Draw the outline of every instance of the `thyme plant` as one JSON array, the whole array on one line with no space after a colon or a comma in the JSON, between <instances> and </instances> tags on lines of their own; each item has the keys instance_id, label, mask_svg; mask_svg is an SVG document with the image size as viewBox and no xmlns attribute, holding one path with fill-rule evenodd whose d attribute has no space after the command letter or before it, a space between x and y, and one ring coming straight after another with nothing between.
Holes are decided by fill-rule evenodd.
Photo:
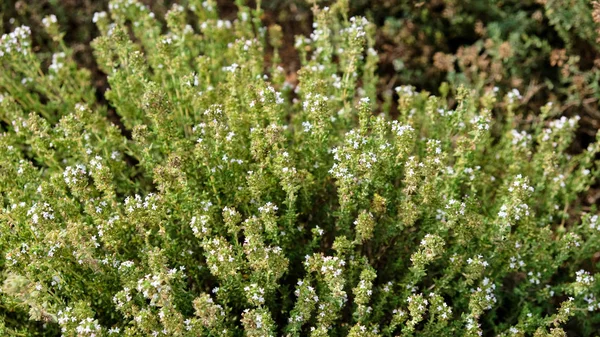
<instances>
[{"instance_id":1,"label":"thyme plant","mask_svg":"<svg viewBox=\"0 0 600 337\"><path fill-rule=\"evenodd\" d=\"M569 331L590 336L600 323L598 267L600 236L597 207L583 208L578 197L598 180L598 141L577 155L568 152L579 117L563 118L550 102L534 117L526 118L517 89L502 98L492 89L482 95L462 86L451 100L404 86L396 87L396 95L377 100L377 52L374 48L375 26L363 17L347 17L348 1L341 0L328 7L314 7L314 29L310 37L298 36L295 43L302 65L295 78L281 68L281 28L261 24L261 11L239 3L235 21L220 20L215 1L191 0L187 6L174 5L165 17L166 27L142 4L134 0L112 0L108 12L95 13L93 20L102 34L92 42L98 67L108 75L109 89L98 100L86 69L78 68L55 18L48 16L43 22L55 48L53 55L35 54L28 26L20 27L0 39L0 202L1 332L8 336L563 336ZM399 114L391 114L392 100L397 100Z\"/></svg>"}]
</instances>

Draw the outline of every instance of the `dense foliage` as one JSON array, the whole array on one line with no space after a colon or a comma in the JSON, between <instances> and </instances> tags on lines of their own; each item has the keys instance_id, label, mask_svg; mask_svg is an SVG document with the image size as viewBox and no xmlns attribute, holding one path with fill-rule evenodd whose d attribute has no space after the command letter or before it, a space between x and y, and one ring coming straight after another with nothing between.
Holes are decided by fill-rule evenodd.
<instances>
[{"instance_id":1,"label":"dense foliage","mask_svg":"<svg viewBox=\"0 0 600 337\"><path fill-rule=\"evenodd\" d=\"M191 1L185 6L173 5L162 21L142 4L132 0L113 0L107 11L92 16L100 34L92 43L97 66L108 75L109 88L98 101L90 71L77 65L55 15L41 21L51 39L52 57L35 52L29 27L20 26L0 40L0 198L1 334L19 336L526 336L592 335L600 325L600 282L597 277L600 227L596 206L583 208L577 197L598 180L598 138L579 154L568 153L580 117L564 118L556 104L548 103L531 115L519 90L452 82L441 87L439 97L405 84L395 88L395 94L378 101L376 26L361 16L349 17L349 2L341 0L328 7L313 7L314 25L310 37L297 36L295 46L302 65L295 77L285 72L281 62L282 27L263 27L262 12L239 3L236 20L220 19L214 1Z\"/></svg>"},{"instance_id":2,"label":"dense foliage","mask_svg":"<svg viewBox=\"0 0 600 337\"><path fill-rule=\"evenodd\" d=\"M377 26L376 46L380 54L380 68L378 72L384 82L381 86L380 98L392 93L393 86L409 84L436 93L445 80L454 94L461 83L481 92L497 85L502 95L517 87L523 95L523 101L530 109L537 110L548 101L553 101L557 108L570 115L578 114L582 117L579 138L585 147L593 138L595 129L600 128L600 110L597 103L600 98L600 49L598 27L600 20L600 7L597 0L436 0L424 1L402 0L349 0L349 14L365 16ZM92 21L94 13L108 9L108 0L89 0L75 1L39 0L33 1L9 0L0 3L0 29L6 32L23 24L31 27L34 46L41 51L40 55L49 62L48 38L41 30L43 17L48 14L54 14L66 34L65 39L74 48L74 57L77 62L93 70L92 76L97 87L104 88L104 78L92 60L89 42L98 32ZM268 23L278 22L284 29L283 66L286 71L295 71L299 67L291 44L294 34L310 34L312 0L270 0L260 2L264 10L261 20ZM141 0L155 12L159 21L164 23L164 14L175 1L185 6L189 0ZM233 1L219 0L213 4L221 10L222 17L235 18L236 8ZM319 0L324 5L333 0Z\"/></svg>"}]
</instances>

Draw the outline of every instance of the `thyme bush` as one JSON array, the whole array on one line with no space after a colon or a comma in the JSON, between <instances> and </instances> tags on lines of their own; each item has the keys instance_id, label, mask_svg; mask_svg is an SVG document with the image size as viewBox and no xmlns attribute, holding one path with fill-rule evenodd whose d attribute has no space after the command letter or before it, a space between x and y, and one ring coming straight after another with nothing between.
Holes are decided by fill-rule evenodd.
<instances>
[{"instance_id":1,"label":"thyme bush","mask_svg":"<svg viewBox=\"0 0 600 337\"><path fill-rule=\"evenodd\" d=\"M32 50L29 27L22 26L2 37L0 44L0 126L1 256L0 330L4 335L91 336L540 336L591 335L600 323L597 278L600 227L596 206L583 210L577 199L600 176L596 159L600 146L597 141L580 154L567 153L579 117L565 118L549 103L534 117L523 118L522 97L516 88L503 97L491 89L482 95L467 87L456 87L455 105L410 86L397 86L399 117L390 117L391 100L376 102L378 55L374 48L375 26L362 17L347 17L348 3L340 0L330 7L314 8L314 29L310 37L297 37L296 44L303 65L293 82L280 65L281 29L261 25L261 11L240 3L236 21L220 20L213 1L190 1L186 8L175 4L166 15L166 29L147 8L134 0L113 0L108 13L98 12L93 19L102 35L92 43L98 65L108 76L107 103L97 101L87 69L77 67L54 16L43 21L55 49L50 65ZM503 101L502 119L491 118L498 101ZM107 117L114 111L123 123L117 126ZM264 55L273 47L268 63Z\"/></svg>"}]
</instances>

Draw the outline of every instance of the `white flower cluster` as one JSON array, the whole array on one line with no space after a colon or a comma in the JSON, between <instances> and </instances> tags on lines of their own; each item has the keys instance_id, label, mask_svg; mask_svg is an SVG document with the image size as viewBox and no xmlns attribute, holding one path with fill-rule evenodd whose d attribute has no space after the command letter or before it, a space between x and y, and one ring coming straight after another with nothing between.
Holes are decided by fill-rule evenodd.
<instances>
[{"instance_id":1,"label":"white flower cluster","mask_svg":"<svg viewBox=\"0 0 600 337\"><path fill-rule=\"evenodd\" d=\"M393 120L391 123L391 130L399 137L403 136L405 134L414 132L414 128L410 125L406 124L407 125L400 124L397 120Z\"/></svg>"},{"instance_id":2,"label":"white flower cluster","mask_svg":"<svg viewBox=\"0 0 600 337\"><path fill-rule=\"evenodd\" d=\"M515 177L515 180L512 185L508 189L509 192L513 192L516 189L520 189L527 193L532 193L534 192L534 188L532 186L528 185L527 180L520 174Z\"/></svg>"},{"instance_id":3,"label":"white flower cluster","mask_svg":"<svg viewBox=\"0 0 600 337\"><path fill-rule=\"evenodd\" d=\"M224 218L230 217L234 217L238 215L239 214L235 209L227 206L225 206L222 211ZM193 216L192 221L196 220L194 218Z\"/></svg>"},{"instance_id":4,"label":"white flower cluster","mask_svg":"<svg viewBox=\"0 0 600 337\"><path fill-rule=\"evenodd\" d=\"M304 281L300 280L297 283L298 287L296 289L294 293L297 297L300 297L301 293L301 289L303 290L302 294L303 296L303 300L306 302L314 302L315 304L319 302L319 298L316 293L315 288L307 284L305 286ZM300 315L295 318L296 322L302 321L303 317Z\"/></svg>"},{"instance_id":5,"label":"white flower cluster","mask_svg":"<svg viewBox=\"0 0 600 337\"><path fill-rule=\"evenodd\" d=\"M232 272L239 269L239 265L235 263L235 254L232 247L224 239L216 237L210 240L204 245L204 248L207 253L207 263L212 274L218 276L220 275L224 276L228 272Z\"/></svg>"},{"instance_id":6,"label":"white flower cluster","mask_svg":"<svg viewBox=\"0 0 600 337\"><path fill-rule=\"evenodd\" d=\"M524 131L520 132L514 129L511 132L512 140L512 144L523 148L529 148L529 143L530 143L532 139L531 135Z\"/></svg>"},{"instance_id":7,"label":"white flower cluster","mask_svg":"<svg viewBox=\"0 0 600 337\"><path fill-rule=\"evenodd\" d=\"M303 47L303 46L307 46L311 44L312 41L311 38L306 37L302 35L297 35L296 37L295 35L294 47L297 49L299 49ZM313 31L310 35L314 34L314 29ZM316 23L313 23L313 28L315 24Z\"/></svg>"},{"instance_id":8,"label":"white flower cluster","mask_svg":"<svg viewBox=\"0 0 600 337\"><path fill-rule=\"evenodd\" d=\"M306 69L311 71L315 73L320 72L324 72L326 68L325 67L323 64L314 64L307 66ZM300 85L298 85L295 90L295 93L299 93L302 92L302 89ZM316 55L316 52L320 50L322 50L322 48L318 47L313 54L313 59Z\"/></svg>"},{"instance_id":9,"label":"white flower cluster","mask_svg":"<svg viewBox=\"0 0 600 337\"><path fill-rule=\"evenodd\" d=\"M21 26L14 29L14 31L8 34L4 34L0 39L0 57L3 57L5 55L9 55L15 52L22 54L23 56L27 56L29 53L29 48L31 47L31 43L29 39L31 35L31 29L27 26Z\"/></svg>"},{"instance_id":10,"label":"white flower cluster","mask_svg":"<svg viewBox=\"0 0 600 337\"><path fill-rule=\"evenodd\" d=\"M87 336L92 337L102 336L104 330L97 320L89 317L79 321L74 330L77 334L77 336L83 337ZM61 332L66 335L70 331L69 326L73 326L78 320L74 314L71 307L67 307L63 310L59 310L57 314L57 321L61 328Z\"/></svg>"},{"instance_id":11,"label":"white flower cluster","mask_svg":"<svg viewBox=\"0 0 600 337\"><path fill-rule=\"evenodd\" d=\"M216 28L220 30L227 29L225 30L230 30L232 27L232 22L228 20L224 20L218 19L220 20L208 20L201 23L200 27L202 32L206 32L209 28Z\"/></svg>"},{"instance_id":12,"label":"white flower cluster","mask_svg":"<svg viewBox=\"0 0 600 337\"><path fill-rule=\"evenodd\" d=\"M591 312L591 311L600 310L600 303L593 294L586 294L583 299L587 304L588 305L587 309Z\"/></svg>"},{"instance_id":13,"label":"white flower cluster","mask_svg":"<svg viewBox=\"0 0 600 337\"><path fill-rule=\"evenodd\" d=\"M199 131L202 135L205 135L206 133L206 123L202 122L203 123L199 123L199 124L192 127L192 131L195 133ZM196 141L199 143L203 142L202 138L200 138ZM206 111L205 114L208 114Z\"/></svg>"},{"instance_id":14,"label":"white flower cluster","mask_svg":"<svg viewBox=\"0 0 600 337\"><path fill-rule=\"evenodd\" d=\"M424 167L424 163L418 161L418 160L415 156L411 156L407 158L406 171L406 173L405 173L407 177L411 177L415 175L416 174L415 169Z\"/></svg>"},{"instance_id":15,"label":"white flower cluster","mask_svg":"<svg viewBox=\"0 0 600 337\"><path fill-rule=\"evenodd\" d=\"M598 222L599 217L598 215L594 215L589 218L589 225L591 229L593 229L600 230L600 225Z\"/></svg>"},{"instance_id":16,"label":"white flower cluster","mask_svg":"<svg viewBox=\"0 0 600 337\"><path fill-rule=\"evenodd\" d=\"M23 79L22 77L21 84L24 85L25 85L25 84L33 82L33 78L29 77L24 77Z\"/></svg>"},{"instance_id":17,"label":"white flower cluster","mask_svg":"<svg viewBox=\"0 0 600 337\"><path fill-rule=\"evenodd\" d=\"M532 284L540 285L541 272L533 273L535 272L529 271L527 274L529 282Z\"/></svg>"},{"instance_id":18,"label":"white flower cluster","mask_svg":"<svg viewBox=\"0 0 600 337\"><path fill-rule=\"evenodd\" d=\"M384 151L390 148L390 143L382 144L380 148L371 151L367 148L368 139L355 130L351 130L345 134L345 146L340 148L334 147L330 152L334 154L334 164L328 172L338 179L342 180L355 181L355 174L351 171L355 171L360 174L362 179L369 179L368 175L379 161L378 153L373 151ZM358 181L360 184L362 181Z\"/></svg>"},{"instance_id":19,"label":"white flower cluster","mask_svg":"<svg viewBox=\"0 0 600 337\"><path fill-rule=\"evenodd\" d=\"M577 123L580 119L581 118L579 115L575 115L575 116L571 118L567 118L563 116L559 119L553 120L549 122L549 124L550 128L559 130L564 129L567 125L570 129L576 127Z\"/></svg>"},{"instance_id":20,"label":"white flower cluster","mask_svg":"<svg viewBox=\"0 0 600 337\"><path fill-rule=\"evenodd\" d=\"M522 199L522 194L528 196L534 192L534 188L528 184L527 179L523 178L520 174L515 177L513 183L508 185L508 190L512 195L512 199L508 204L506 203L502 204L498 213L498 217L504 220L506 226L511 226L513 221L517 221L524 217L527 217L531 215L530 208Z\"/></svg>"},{"instance_id":21,"label":"white flower cluster","mask_svg":"<svg viewBox=\"0 0 600 337\"><path fill-rule=\"evenodd\" d=\"M133 0L116 0L111 2L107 5L112 17L117 20L120 17L124 17L132 21L133 27L139 27L143 22L144 18L154 19L155 15L150 9L140 2ZM112 35L114 29L117 25L115 23L111 23L108 30L108 36ZM102 14L95 18L97 22L100 18L106 18ZM160 64L158 68L162 68L162 64Z\"/></svg>"},{"instance_id":22,"label":"white flower cluster","mask_svg":"<svg viewBox=\"0 0 600 337\"><path fill-rule=\"evenodd\" d=\"M105 200L101 200L97 205L94 209L96 213L102 213L103 209L108 206L108 204ZM94 203L98 201L96 198L92 198L88 201L91 203ZM101 234L100 236L102 236Z\"/></svg>"},{"instance_id":23,"label":"white flower cluster","mask_svg":"<svg viewBox=\"0 0 600 337\"><path fill-rule=\"evenodd\" d=\"M401 309L393 309L392 313L396 316L402 317L406 315L406 312Z\"/></svg>"},{"instance_id":24,"label":"white flower cluster","mask_svg":"<svg viewBox=\"0 0 600 337\"><path fill-rule=\"evenodd\" d=\"M214 206L213 205L212 202L208 200L209 201L201 201L200 204L202 208L205 212L209 211L210 207Z\"/></svg>"},{"instance_id":25,"label":"white flower cluster","mask_svg":"<svg viewBox=\"0 0 600 337\"><path fill-rule=\"evenodd\" d=\"M466 320L466 324L465 327L467 331L472 333L475 332L478 336L482 336L482 330L480 329L481 325L472 317L468 317Z\"/></svg>"},{"instance_id":26,"label":"white flower cluster","mask_svg":"<svg viewBox=\"0 0 600 337\"><path fill-rule=\"evenodd\" d=\"M94 23L98 23L98 21L102 20L107 18L107 13L103 11L99 12L95 12L93 16L92 21Z\"/></svg>"},{"instance_id":27,"label":"white flower cluster","mask_svg":"<svg viewBox=\"0 0 600 337\"><path fill-rule=\"evenodd\" d=\"M190 225L193 232L196 236L200 235L200 233L205 234L208 232L208 228L206 227L207 223L208 225L209 217L205 215L202 215L198 217L194 216L191 218Z\"/></svg>"},{"instance_id":28,"label":"white flower cluster","mask_svg":"<svg viewBox=\"0 0 600 337\"><path fill-rule=\"evenodd\" d=\"M211 1L203 1L201 4L204 9L209 12L211 12L215 9L212 4ZM197 11L198 9L195 4L194 5L193 3L189 5L189 8L193 11Z\"/></svg>"},{"instance_id":29,"label":"white flower cluster","mask_svg":"<svg viewBox=\"0 0 600 337\"><path fill-rule=\"evenodd\" d=\"M103 169L102 160L104 159L100 156L96 156L90 160L90 175L94 169L99 171Z\"/></svg>"},{"instance_id":30,"label":"white flower cluster","mask_svg":"<svg viewBox=\"0 0 600 337\"><path fill-rule=\"evenodd\" d=\"M511 256L509 262L509 268L512 269L516 269L521 268L527 266L521 258L520 254L517 254L517 256Z\"/></svg>"},{"instance_id":31,"label":"white flower cluster","mask_svg":"<svg viewBox=\"0 0 600 337\"><path fill-rule=\"evenodd\" d=\"M98 237L103 237L104 235L104 231L113 227L114 222L120 220L120 219L119 215L115 215L110 217L109 218L106 222L106 224L100 223L98 224L96 228L98 231ZM95 212L100 214L103 210L102 206L103 207L107 207L107 203L104 201L100 201L100 206L96 206L95 208Z\"/></svg>"},{"instance_id":32,"label":"white flower cluster","mask_svg":"<svg viewBox=\"0 0 600 337\"><path fill-rule=\"evenodd\" d=\"M443 242L439 236L431 234L426 234L420 242L421 251L426 259L430 260L440 253L441 247L443 247Z\"/></svg>"},{"instance_id":33,"label":"white flower cluster","mask_svg":"<svg viewBox=\"0 0 600 337\"><path fill-rule=\"evenodd\" d=\"M366 290L366 294L369 296L373 295L372 294L372 290L370 288L372 285L364 279L360 281L358 287L359 289Z\"/></svg>"},{"instance_id":34,"label":"white flower cluster","mask_svg":"<svg viewBox=\"0 0 600 337\"><path fill-rule=\"evenodd\" d=\"M266 90L263 90L265 89L259 91L259 99L261 103L270 103L274 102L279 105L284 103L284 100L282 96L282 93L277 91L271 86L267 86Z\"/></svg>"},{"instance_id":35,"label":"white flower cluster","mask_svg":"<svg viewBox=\"0 0 600 337\"><path fill-rule=\"evenodd\" d=\"M74 186L79 182L85 180L88 173L85 165L79 164L73 166L67 166L63 174L64 180L67 185Z\"/></svg>"},{"instance_id":36,"label":"white flower cluster","mask_svg":"<svg viewBox=\"0 0 600 337\"><path fill-rule=\"evenodd\" d=\"M475 125L478 130L489 130L490 126L490 119L485 117L481 115L475 115L475 116L471 118L470 123L474 125Z\"/></svg>"},{"instance_id":37,"label":"white flower cluster","mask_svg":"<svg viewBox=\"0 0 600 337\"><path fill-rule=\"evenodd\" d=\"M283 167L282 169L282 173L287 174L293 175L297 173L297 169L294 167Z\"/></svg>"},{"instance_id":38,"label":"white flower cluster","mask_svg":"<svg viewBox=\"0 0 600 337\"><path fill-rule=\"evenodd\" d=\"M92 337L101 336L103 329L98 322L98 321L88 317L87 319L81 320L76 328L77 335L82 337L87 336Z\"/></svg>"},{"instance_id":39,"label":"white flower cluster","mask_svg":"<svg viewBox=\"0 0 600 337\"><path fill-rule=\"evenodd\" d=\"M427 158L429 162L435 164L434 167L438 167L442 164L441 157L443 154L441 141L436 139L429 139L427 142L427 150L428 154L433 154L432 159L431 158ZM443 173L445 169L441 169L440 172ZM420 167L423 167L424 164L419 164Z\"/></svg>"},{"instance_id":40,"label":"white flower cluster","mask_svg":"<svg viewBox=\"0 0 600 337\"><path fill-rule=\"evenodd\" d=\"M311 123L307 121L303 122L302 121L303 130L304 132L309 133L311 131L312 127L313 127Z\"/></svg>"},{"instance_id":41,"label":"white flower cluster","mask_svg":"<svg viewBox=\"0 0 600 337\"><path fill-rule=\"evenodd\" d=\"M345 261L336 256L324 256L323 259L323 264L320 270L322 274L330 274L334 277L339 277L342 273L345 265Z\"/></svg>"},{"instance_id":42,"label":"white flower cluster","mask_svg":"<svg viewBox=\"0 0 600 337\"><path fill-rule=\"evenodd\" d=\"M53 14L50 15L42 19L42 22L43 26L47 28L51 26L52 25L57 23L57 17Z\"/></svg>"},{"instance_id":43,"label":"white flower cluster","mask_svg":"<svg viewBox=\"0 0 600 337\"><path fill-rule=\"evenodd\" d=\"M224 72L228 72L235 73L235 72L239 67L240 66L236 63L233 63L229 66L222 67L222 69Z\"/></svg>"},{"instance_id":44,"label":"white flower cluster","mask_svg":"<svg viewBox=\"0 0 600 337\"><path fill-rule=\"evenodd\" d=\"M334 73L334 74L331 75L332 83L333 87L337 89L341 89L342 85L342 77Z\"/></svg>"},{"instance_id":45,"label":"white flower cluster","mask_svg":"<svg viewBox=\"0 0 600 337\"><path fill-rule=\"evenodd\" d=\"M426 308L429 303L429 301L425 298L424 298L422 293L418 293L420 294L413 294L409 296L406 300L406 302L410 304L412 303L416 303L417 305L416 309L421 313L425 312Z\"/></svg>"},{"instance_id":46,"label":"white flower cluster","mask_svg":"<svg viewBox=\"0 0 600 337\"><path fill-rule=\"evenodd\" d=\"M140 12L147 13L150 17L154 18L155 14L152 12L145 6L140 2L133 0L116 0L109 2L108 8L110 12L114 14L120 14L125 12L129 9L135 9Z\"/></svg>"},{"instance_id":47,"label":"white flower cluster","mask_svg":"<svg viewBox=\"0 0 600 337\"><path fill-rule=\"evenodd\" d=\"M22 255L23 248L21 251L17 250L14 255L11 251L10 253L10 251L6 253L5 258L10 264L11 265L15 265L19 262L18 260Z\"/></svg>"},{"instance_id":48,"label":"white flower cluster","mask_svg":"<svg viewBox=\"0 0 600 337\"><path fill-rule=\"evenodd\" d=\"M329 56L319 42L326 41L331 35L331 30L327 24L318 19L313 22L312 27L313 29L311 33L309 38L297 38L295 42L295 46L313 45L317 46L314 51L312 55L312 60L318 60L322 57L328 59ZM329 9L324 7L323 12L327 12ZM324 66L319 62L319 66Z\"/></svg>"},{"instance_id":49,"label":"white flower cluster","mask_svg":"<svg viewBox=\"0 0 600 337\"><path fill-rule=\"evenodd\" d=\"M357 39L362 38L366 36L365 27L369 25L369 21L364 17L350 17L350 23L351 23L349 27L340 31L340 34L347 34Z\"/></svg>"},{"instance_id":50,"label":"white flower cluster","mask_svg":"<svg viewBox=\"0 0 600 337\"><path fill-rule=\"evenodd\" d=\"M449 117L454 115L455 111L451 109L438 108L437 111L440 116L445 117Z\"/></svg>"},{"instance_id":51,"label":"white flower cluster","mask_svg":"<svg viewBox=\"0 0 600 337\"><path fill-rule=\"evenodd\" d=\"M39 225L40 219L51 220L55 218L54 214L54 210L52 208L48 203L44 202L43 204L39 204L36 202L28 209L27 214L31 219L32 223Z\"/></svg>"},{"instance_id":52,"label":"white flower cluster","mask_svg":"<svg viewBox=\"0 0 600 337\"><path fill-rule=\"evenodd\" d=\"M467 260L467 264L472 265L480 265L484 267L484 268L489 266L488 262L484 260L482 255L478 255L474 258L468 258Z\"/></svg>"},{"instance_id":53,"label":"white flower cluster","mask_svg":"<svg viewBox=\"0 0 600 337\"><path fill-rule=\"evenodd\" d=\"M317 233L315 234L318 234L318 236L322 236L324 233L324 231L320 226L316 225L313 231Z\"/></svg>"},{"instance_id":54,"label":"white flower cluster","mask_svg":"<svg viewBox=\"0 0 600 337\"><path fill-rule=\"evenodd\" d=\"M51 246L50 247L47 254L48 257L53 257L57 249L62 247L62 244L59 242Z\"/></svg>"},{"instance_id":55,"label":"white flower cluster","mask_svg":"<svg viewBox=\"0 0 600 337\"><path fill-rule=\"evenodd\" d=\"M346 137L345 142L349 145L354 149L359 149L360 146L366 144L368 140L367 138L362 136L355 130L351 130L345 134ZM334 159L339 160L336 155L335 157L334 155ZM349 159L349 155L346 155L346 159ZM336 153L334 148L333 154L334 153Z\"/></svg>"},{"instance_id":56,"label":"white flower cluster","mask_svg":"<svg viewBox=\"0 0 600 337\"><path fill-rule=\"evenodd\" d=\"M123 308L125 304L129 303L132 299L131 290L129 287L124 287L124 289L115 295L113 297L113 303L115 303L116 308L119 309Z\"/></svg>"},{"instance_id":57,"label":"white flower cluster","mask_svg":"<svg viewBox=\"0 0 600 337\"><path fill-rule=\"evenodd\" d=\"M522 99L522 95L520 93L518 89L515 88L508 92L506 96L508 100L509 103L512 104L516 102L517 100L521 100Z\"/></svg>"},{"instance_id":58,"label":"white flower cluster","mask_svg":"<svg viewBox=\"0 0 600 337\"><path fill-rule=\"evenodd\" d=\"M72 307L67 307L63 310L59 310L57 314L57 323L63 327L61 329L63 333L64 333L68 332L65 326L69 323L76 322L76 319L77 320L75 316L71 315L72 311Z\"/></svg>"},{"instance_id":59,"label":"white flower cluster","mask_svg":"<svg viewBox=\"0 0 600 337\"><path fill-rule=\"evenodd\" d=\"M150 300L149 306L161 306L161 301L169 297L168 294L171 290L171 286L170 286L165 278L161 275L154 275L148 274L141 278L137 282L136 290L143 295L146 299ZM170 272L169 274L174 274L178 271L174 268L174 272Z\"/></svg>"},{"instance_id":60,"label":"white flower cluster","mask_svg":"<svg viewBox=\"0 0 600 337\"><path fill-rule=\"evenodd\" d=\"M114 327L110 328L107 332L109 335L118 334L122 331L121 330L119 327Z\"/></svg>"},{"instance_id":61,"label":"white flower cluster","mask_svg":"<svg viewBox=\"0 0 600 337\"><path fill-rule=\"evenodd\" d=\"M437 209L436 212L436 220L441 221L439 222L445 223L447 220L447 213L441 209Z\"/></svg>"},{"instance_id":62,"label":"white flower cluster","mask_svg":"<svg viewBox=\"0 0 600 337\"><path fill-rule=\"evenodd\" d=\"M486 277L481 281L481 285L475 289L471 289L471 291L474 295L478 295L482 296L482 302L479 302L485 310L491 310L493 305L497 302L496 295L495 297L494 290L496 289L496 285L492 282Z\"/></svg>"},{"instance_id":63,"label":"white flower cluster","mask_svg":"<svg viewBox=\"0 0 600 337\"><path fill-rule=\"evenodd\" d=\"M580 270L576 272L576 282L577 282L585 286L591 286L594 282L595 281L594 276L593 276L587 271L584 270Z\"/></svg>"},{"instance_id":64,"label":"white flower cluster","mask_svg":"<svg viewBox=\"0 0 600 337\"><path fill-rule=\"evenodd\" d=\"M470 167L466 167L463 171L465 174L469 175L469 180L471 181L475 180L476 176L475 177L475 172L480 170L481 168L480 166L476 166L474 169Z\"/></svg>"},{"instance_id":65,"label":"white flower cluster","mask_svg":"<svg viewBox=\"0 0 600 337\"><path fill-rule=\"evenodd\" d=\"M442 297L432 292L432 293L428 294L431 299L431 303L430 310L433 313L440 315L440 317L444 320L451 318L452 314L452 308L446 304Z\"/></svg>"},{"instance_id":66,"label":"white flower cluster","mask_svg":"<svg viewBox=\"0 0 600 337\"><path fill-rule=\"evenodd\" d=\"M464 215L465 213L466 207L466 203L462 202L459 203L457 200L451 198L447 203L444 208L449 211L444 211L438 210L438 213L436 217L438 216L441 218L445 218L446 215L451 211L453 211L455 215Z\"/></svg>"},{"instance_id":67,"label":"white flower cluster","mask_svg":"<svg viewBox=\"0 0 600 337\"><path fill-rule=\"evenodd\" d=\"M267 312L250 311L249 309L245 309L243 312L244 319L248 319L248 320L252 321L253 325L254 325L251 329L253 328L260 331L256 334L251 334L253 336L275 337L271 334L267 334L265 330L269 327L266 326L267 322L271 321L271 318L269 317Z\"/></svg>"},{"instance_id":68,"label":"white flower cluster","mask_svg":"<svg viewBox=\"0 0 600 337\"><path fill-rule=\"evenodd\" d=\"M21 129L22 128L26 128L28 127L28 123L27 122L24 118L20 117L16 117L18 118L12 120L11 123L12 126L14 131L16 134L20 133ZM2 56L2 52L0 49L0 57Z\"/></svg>"},{"instance_id":69,"label":"white flower cluster","mask_svg":"<svg viewBox=\"0 0 600 337\"><path fill-rule=\"evenodd\" d=\"M391 281L388 281L384 286L382 290L387 293L391 291L391 288L393 284Z\"/></svg>"},{"instance_id":70,"label":"white flower cluster","mask_svg":"<svg viewBox=\"0 0 600 337\"><path fill-rule=\"evenodd\" d=\"M577 114L575 117L569 118L564 117L564 116L559 119L550 121L549 124L549 128L544 128L542 131L543 135L542 137L542 141L546 142L552 139L554 134L556 134L563 130L573 130L577 126L577 122L581 119ZM559 143L553 141L552 146L557 147Z\"/></svg>"},{"instance_id":71,"label":"white flower cluster","mask_svg":"<svg viewBox=\"0 0 600 337\"><path fill-rule=\"evenodd\" d=\"M52 62L49 67L48 70L54 73L58 73L60 69L63 69L66 56L67 55L63 52L58 52L60 53L54 53L52 57Z\"/></svg>"},{"instance_id":72,"label":"white flower cluster","mask_svg":"<svg viewBox=\"0 0 600 337\"><path fill-rule=\"evenodd\" d=\"M522 215L528 216L530 214L529 211L529 207L528 205L523 203L514 207L511 214L515 220L519 220L520 219ZM506 205L502 205L499 212L498 211L498 216L501 218L507 218L509 215L508 211L509 211L508 207Z\"/></svg>"},{"instance_id":73,"label":"white flower cluster","mask_svg":"<svg viewBox=\"0 0 600 337\"><path fill-rule=\"evenodd\" d=\"M156 202L159 197L153 193L149 193L143 200L139 194L135 194L133 198L129 196L125 198L124 204L128 213L132 213L135 209L148 209L157 210Z\"/></svg>"},{"instance_id":74,"label":"white flower cluster","mask_svg":"<svg viewBox=\"0 0 600 337\"><path fill-rule=\"evenodd\" d=\"M241 159L231 158L226 154L224 154L221 159L223 161L226 163L236 163L240 165L242 165L244 162L245 161ZM216 166L220 169L223 169L223 166L221 165Z\"/></svg>"},{"instance_id":75,"label":"white flower cluster","mask_svg":"<svg viewBox=\"0 0 600 337\"><path fill-rule=\"evenodd\" d=\"M362 153L360 154L359 159L358 161L361 166L367 169L371 169L374 164L378 161L377 157L373 152L369 151L370 152Z\"/></svg>"},{"instance_id":76,"label":"white flower cluster","mask_svg":"<svg viewBox=\"0 0 600 337\"><path fill-rule=\"evenodd\" d=\"M249 286L245 286L244 289L245 292L249 302L254 305L258 306L264 304L265 302L265 292L264 288L258 286L258 285L254 283Z\"/></svg>"},{"instance_id":77,"label":"white flower cluster","mask_svg":"<svg viewBox=\"0 0 600 337\"><path fill-rule=\"evenodd\" d=\"M191 319L187 318L184 322L186 331L191 331L193 328L193 321ZM213 300L211 299L210 299L211 301Z\"/></svg>"},{"instance_id":78,"label":"white flower cluster","mask_svg":"<svg viewBox=\"0 0 600 337\"><path fill-rule=\"evenodd\" d=\"M277 212L278 208L276 205L271 202L267 202L264 206L258 207L258 211L261 213L268 214L274 214Z\"/></svg>"},{"instance_id":79,"label":"white flower cluster","mask_svg":"<svg viewBox=\"0 0 600 337\"><path fill-rule=\"evenodd\" d=\"M132 261L128 260L128 261L121 262L119 267L119 271L123 270L125 268L129 269L131 268L136 264Z\"/></svg>"},{"instance_id":80,"label":"white flower cluster","mask_svg":"<svg viewBox=\"0 0 600 337\"><path fill-rule=\"evenodd\" d=\"M415 89L413 86L405 85L403 86L399 86L395 87L395 90L398 95L402 97L402 96L406 96L411 97L416 95Z\"/></svg>"},{"instance_id":81,"label":"white flower cluster","mask_svg":"<svg viewBox=\"0 0 600 337\"><path fill-rule=\"evenodd\" d=\"M554 183L558 183L561 188L564 188L566 186L565 182L565 178L566 178L563 174L559 174L559 175L555 177L552 179Z\"/></svg>"}]
</instances>

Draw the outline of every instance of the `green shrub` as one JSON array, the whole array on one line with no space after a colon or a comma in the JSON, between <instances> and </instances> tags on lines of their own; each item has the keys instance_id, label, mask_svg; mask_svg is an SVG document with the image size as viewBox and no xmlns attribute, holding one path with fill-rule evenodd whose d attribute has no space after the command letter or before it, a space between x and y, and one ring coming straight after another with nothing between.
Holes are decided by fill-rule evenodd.
<instances>
[{"instance_id":1,"label":"green shrub","mask_svg":"<svg viewBox=\"0 0 600 337\"><path fill-rule=\"evenodd\" d=\"M0 310L4 335L89 336L477 336L538 336L591 335L600 322L597 278L600 225L596 208L583 209L577 199L600 175L595 157L600 149L597 141L580 154L567 154L579 118L564 118L552 104L545 105L536 117L525 117L518 89L501 98L493 89L484 93L458 86L453 109L442 99L408 86L397 87L399 117L390 118L391 97L380 105L376 100L378 55L374 48L375 26L362 17L348 17L346 1L314 11L315 22L312 36L296 38L302 66L297 82L288 80L279 60L280 29L261 25L261 10L240 5L234 22L219 19L214 1L191 1L187 8L175 4L166 16L166 30L146 7L132 0L117 0L110 3L110 12L93 15L101 35L92 42L97 63L108 76L107 104L97 102L88 69L78 68L53 19L47 19L46 29L56 43L51 65L46 65L32 49L29 28L21 27L1 38L0 115L1 267ZM497 100L504 101L502 119L491 118ZM108 117L114 109L123 125L114 125ZM267 64L265 54L270 47L276 47Z\"/></svg>"}]
</instances>

